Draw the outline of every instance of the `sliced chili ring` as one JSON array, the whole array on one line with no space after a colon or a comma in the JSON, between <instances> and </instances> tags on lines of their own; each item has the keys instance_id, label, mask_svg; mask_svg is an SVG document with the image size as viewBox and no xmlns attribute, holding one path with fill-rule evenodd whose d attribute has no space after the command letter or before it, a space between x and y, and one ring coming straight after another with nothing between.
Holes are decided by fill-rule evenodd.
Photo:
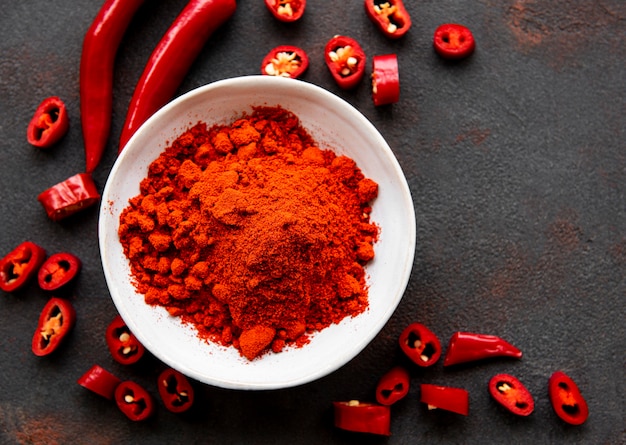
<instances>
[{"instance_id":1,"label":"sliced chili ring","mask_svg":"<svg viewBox=\"0 0 626 445\"><path fill-rule=\"evenodd\" d=\"M54 291L64 286L74 279L80 271L82 263L78 257L68 252L61 252L52 255L45 261L39 270L38 275L38 282L41 289L48 291Z\"/></svg>"},{"instance_id":2,"label":"sliced chili ring","mask_svg":"<svg viewBox=\"0 0 626 445\"><path fill-rule=\"evenodd\" d=\"M467 390L460 388L428 384L421 384L421 392L420 401L428 405L428 409L442 409L459 414L467 416L469 413L469 394Z\"/></svg>"},{"instance_id":3,"label":"sliced chili ring","mask_svg":"<svg viewBox=\"0 0 626 445\"><path fill-rule=\"evenodd\" d=\"M381 405L353 400L349 401L333 402L334 410L334 423L336 427L348 431L390 436L390 407L386 405Z\"/></svg>"},{"instance_id":4,"label":"sliced chili ring","mask_svg":"<svg viewBox=\"0 0 626 445\"><path fill-rule=\"evenodd\" d=\"M372 85L372 97L375 106L391 104L399 101L400 90L400 86L397 55L393 54L373 56Z\"/></svg>"},{"instance_id":5,"label":"sliced chili ring","mask_svg":"<svg viewBox=\"0 0 626 445\"><path fill-rule=\"evenodd\" d=\"M509 374L497 374L490 379L488 387L491 395L496 401L510 412L519 416L528 416L534 411L534 400L530 392L519 379Z\"/></svg>"},{"instance_id":6,"label":"sliced chili ring","mask_svg":"<svg viewBox=\"0 0 626 445\"><path fill-rule=\"evenodd\" d=\"M39 148L48 148L56 143L67 133L69 126L69 119L65 104L58 96L52 96L43 100L37 108L27 128L27 139L30 144Z\"/></svg>"},{"instance_id":7,"label":"sliced chili ring","mask_svg":"<svg viewBox=\"0 0 626 445\"><path fill-rule=\"evenodd\" d=\"M12 292L17 290L24 286L32 277L36 275L39 268L44 261L46 256L45 250L34 242L28 241L24 241L1 259L0 260L0 289L8 292Z\"/></svg>"},{"instance_id":8,"label":"sliced chili ring","mask_svg":"<svg viewBox=\"0 0 626 445\"><path fill-rule=\"evenodd\" d=\"M306 8L306 0L265 0L265 5L275 18L283 22L293 22L299 20L302 16Z\"/></svg>"},{"instance_id":9,"label":"sliced chili ring","mask_svg":"<svg viewBox=\"0 0 626 445\"><path fill-rule=\"evenodd\" d=\"M117 385L114 395L115 400L118 407L131 421L142 421L147 419L153 415L155 411L155 405L152 396L140 385L132 381L123 381Z\"/></svg>"},{"instance_id":10,"label":"sliced chili ring","mask_svg":"<svg viewBox=\"0 0 626 445\"><path fill-rule=\"evenodd\" d=\"M559 418L572 425L581 425L587 420L589 413L588 406L577 385L572 378L562 371L555 371L549 379L549 395L552 407Z\"/></svg>"},{"instance_id":11,"label":"sliced chili ring","mask_svg":"<svg viewBox=\"0 0 626 445\"><path fill-rule=\"evenodd\" d=\"M309 60L305 51L298 47L290 45L282 45L274 48L266 55L261 64L261 74L281 77L294 78L299 78L307 69L309 64Z\"/></svg>"},{"instance_id":12,"label":"sliced chili ring","mask_svg":"<svg viewBox=\"0 0 626 445\"><path fill-rule=\"evenodd\" d=\"M379 29L384 35L392 39L397 39L403 36L410 28L412 23L411 18L404 5L402 0L365 0L364 4L367 15L370 19Z\"/></svg>"},{"instance_id":13,"label":"sliced chili ring","mask_svg":"<svg viewBox=\"0 0 626 445\"><path fill-rule=\"evenodd\" d=\"M439 359L441 355L441 346L438 337L429 329L424 325L420 323L412 323L404 329L399 338L399 344L401 349L405 354L409 358L416 364L421 367L428 367L434 365Z\"/></svg>"},{"instance_id":14,"label":"sliced chili ring","mask_svg":"<svg viewBox=\"0 0 626 445\"><path fill-rule=\"evenodd\" d=\"M123 365L129 365L138 362L143 356L145 352L145 348L130 330L120 315L117 315L109 325L105 333L107 345L114 360Z\"/></svg>"},{"instance_id":15,"label":"sliced chili ring","mask_svg":"<svg viewBox=\"0 0 626 445\"><path fill-rule=\"evenodd\" d=\"M44 307L40 315L37 326L32 341L32 352L38 356L45 356L50 354L56 350L69 333L74 326L76 317L75 310L69 301L63 299L52 297Z\"/></svg>"},{"instance_id":16,"label":"sliced chili ring","mask_svg":"<svg viewBox=\"0 0 626 445\"><path fill-rule=\"evenodd\" d=\"M335 81L341 88L348 89L356 87L363 78L365 73L366 57L365 53L358 42L354 39L346 36L338 35L330 39L325 46L325 61L328 68Z\"/></svg>"},{"instance_id":17,"label":"sliced chili ring","mask_svg":"<svg viewBox=\"0 0 626 445\"><path fill-rule=\"evenodd\" d=\"M100 366L96 364L94 365L76 381L77 383L87 389L109 400L113 400L116 388L122 381L116 376Z\"/></svg>"},{"instance_id":18,"label":"sliced chili ring","mask_svg":"<svg viewBox=\"0 0 626 445\"><path fill-rule=\"evenodd\" d=\"M410 374L406 369L400 366L395 366L382 376L377 385L376 390L376 401L382 405L391 405L404 398L408 394L410 387Z\"/></svg>"},{"instance_id":19,"label":"sliced chili ring","mask_svg":"<svg viewBox=\"0 0 626 445\"><path fill-rule=\"evenodd\" d=\"M176 413L181 413L186 411L193 405L194 399L194 390L188 379L181 373L171 368L167 368L158 376L158 390L166 408L170 411Z\"/></svg>"},{"instance_id":20,"label":"sliced chili ring","mask_svg":"<svg viewBox=\"0 0 626 445\"><path fill-rule=\"evenodd\" d=\"M435 51L442 57L448 59L461 59L467 57L473 53L475 49L475 41L472 32L465 26L457 24L441 24L435 31L433 41Z\"/></svg>"},{"instance_id":21,"label":"sliced chili ring","mask_svg":"<svg viewBox=\"0 0 626 445\"><path fill-rule=\"evenodd\" d=\"M44 208L49 218L54 221L58 221L78 212L95 204L99 201L100 196L91 175L87 173L79 173L55 185L39 194L37 198Z\"/></svg>"}]
</instances>

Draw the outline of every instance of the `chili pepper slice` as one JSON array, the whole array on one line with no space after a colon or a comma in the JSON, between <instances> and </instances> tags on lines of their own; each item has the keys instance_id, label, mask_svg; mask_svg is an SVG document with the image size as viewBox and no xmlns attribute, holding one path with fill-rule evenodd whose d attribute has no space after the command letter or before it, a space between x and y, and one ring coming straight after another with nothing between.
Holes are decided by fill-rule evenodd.
<instances>
[{"instance_id":1,"label":"chili pepper slice","mask_svg":"<svg viewBox=\"0 0 626 445\"><path fill-rule=\"evenodd\" d=\"M391 369L385 374L382 376L377 385L376 392L376 399L379 404L384 405L392 405L406 396L410 388L410 376L408 371L404 368L400 366L396 366Z\"/></svg>"},{"instance_id":2,"label":"chili pepper slice","mask_svg":"<svg viewBox=\"0 0 626 445\"><path fill-rule=\"evenodd\" d=\"M398 65L397 56L394 54L389 54L385 55L373 56L372 85L372 96L375 106L384 105L394 103L399 101L400 89Z\"/></svg>"},{"instance_id":3,"label":"chili pepper slice","mask_svg":"<svg viewBox=\"0 0 626 445\"><path fill-rule=\"evenodd\" d=\"M421 384L421 396L420 401L427 404L429 410L436 409L442 409L459 414L467 416L469 413L469 394L466 389L428 384Z\"/></svg>"},{"instance_id":4,"label":"chili pepper slice","mask_svg":"<svg viewBox=\"0 0 626 445\"><path fill-rule=\"evenodd\" d=\"M44 307L39 317L38 324L33 337L32 344L32 352L38 356L45 356L55 351L74 326L76 317L75 310L69 301L63 299L52 297Z\"/></svg>"},{"instance_id":5,"label":"chili pepper slice","mask_svg":"<svg viewBox=\"0 0 626 445\"><path fill-rule=\"evenodd\" d=\"M390 407L386 405L381 405L353 400L347 401L333 402L334 410L334 423L336 427L348 431L390 436Z\"/></svg>"},{"instance_id":6,"label":"chili pepper slice","mask_svg":"<svg viewBox=\"0 0 626 445\"><path fill-rule=\"evenodd\" d=\"M549 379L549 395L552 406L557 416L567 423L574 425L581 425L587 420L589 413L588 406L577 385L572 378L562 371L555 371Z\"/></svg>"},{"instance_id":7,"label":"chili pepper slice","mask_svg":"<svg viewBox=\"0 0 626 445\"><path fill-rule=\"evenodd\" d=\"M462 59L472 54L475 49L475 41L472 32L465 26L457 24L441 24L435 31L433 41L435 51L442 57L448 59Z\"/></svg>"},{"instance_id":8,"label":"chili pepper slice","mask_svg":"<svg viewBox=\"0 0 626 445\"><path fill-rule=\"evenodd\" d=\"M98 191L91 175L87 173L79 173L63 181L40 193L37 198L44 208L49 218L54 221L58 221L63 219L95 204L99 201L100 195Z\"/></svg>"},{"instance_id":9,"label":"chili pepper slice","mask_svg":"<svg viewBox=\"0 0 626 445\"><path fill-rule=\"evenodd\" d=\"M306 6L306 0L265 0L265 5L275 18L283 22L293 22L299 20L304 13Z\"/></svg>"},{"instance_id":10,"label":"chili pepper slice","mask_svg":"<svg viewBox=\"0 0 626 445\"><path fill-rule=\"evenodd\" d=\"M530 392L519 379L509 374L497 374L490 379L488 387L491 395L496 401L510 412L519 416L528 416L534 411L534 400Z\"/></svg>"},{"instance_id":11,"label":"chili pepper slice","mask_svg":"<svg viewBox=\"0 0 626 445\"><path fill-rule=\"evenodd\" d=\"M38 282L41 289L48 291L56 290L64 286L74 279L80 271L82 263L78 257L70 253L64 252L60 252L52 255L45 261L39 270L38 275Z\"/></svg>"},{"instance_id":12,"label":"chili pepper slice","mask_svg":"<svg viewBox=\"0 0 626 445\"><path fill-rule=\"evenodd\" d=\"M522 351L498 336L465 332L456 332L450 339L444 362L444 366L448 366L495 357L505 357L522 358Z\"/></svg>"},{"instance_id":13,"label":"chili pepper slice","mask_svg":"<svg viewBox=\"0 0 626 445\"><path fill-rule=\"evenodd\" d=\"M113 400L116 388L122 381L116 376L100 366L96 364L94 365L76 381L77 383L87 389L109 400Z\"/></svg>"},{"instance_id":14,"label":"chili pepper slice","mask_svg":"<svg viewBox=\"0 0 626 445\"><path fill-rule=\"evenodd\" d=\"M401 0L365 0L364 4L367 15L370 19L380 30L386 36L392 39L397 39L403 36L410 29L412 22L410 16Z\"/></svg>"},{"instance_id":15,"label":"chili pepper slice","mask_svg":"<svg viewBox=\"0 0 626 445\"><path fill-rule=\"evenodd\" d=\"M412 323L402 332L399 338L399 344L403 352L416 364L421 367L428 367L434 365L439 359L441 355L441 346L438 337L429 329L424 325L420 323Z\"/></svg>"},{"instance_id":16,"label":"chili pepper slice","mask_svg":"<svg viewBox=\"0 0 626 445\"><path fill-rule=\"evenodd\" d=\"M181 413L187 411L193 405L194 399L194 390L188 379L181 373L171 368L167 368L158 376L158 391L165 405L168 410L175 413Z\"/></svg>"},{"instance_id":17,"label":"chili pepper slice","mask_svg":"<svg viewBox=\"0 0 626 445\"><path fill-rule=\"evenodd\" d=\"M153 415L155 411L155 405L152 396L140 385L132 381L123 381L117 385L114 395L116 403L120 410L132 421L142 421L147 419Z\"/></svg>"},{"instance_id":18,"label":"chili pepper slice","mask_svg":"<svg viewBox=\"0 0 626 445\"><path fill-rule=\"evenodd\" d=\"M363 78L365 73L366 57L365 53L358 42L354 39L343 35L336 35L328 41L325 47L325 61L328 68L335 81L341 88L348 89L356 87Z\"/></svg>"},{"instance_id":19,"label":"chili pepper slice","mask_svg":"<svg viewBox=\"0 0 626 445\"><path fill-rule=\"evenodd\" d=\"M18 290L28 282L32 277L36 275L38 269L44 261L46 256L46 252L43 248L31 241L24 241L3 257L0 261L0 288L6 292L12 292Z\"/></svg>"},{"instance_id":20,"label":"chili pepper slice","mask_svg":"<svg viewBox=\"0 0 626 445\"><path fill-rule=\"evenodd\" d=\"M27 139L30 144L39 148L47 148L58 142L67 132L69 128L69 120L67 110L63 101L58 96L52 96L43 100L37 108L27 128Z\"/></svg>"},{"instance_id":21,"label":"chili pepper slice","mask_svg":"<svg viewBox=\"0 0 626 445\"><path fill-rule=\"evenodd\" d=\"M119 148L120 152L137 129L153 114L173 97L196 58L211 35L233 15L236 9L236 0L190 0L166 32L153 51L133 93L121 135Z\"/></svg>"},{"instance_id":22,"label":"chili pepper slice","mask_svg":"<svg viewBox=\"0 0 626 445\"><path fill-rule=\"evenodd\" d=\"M107 345L114 360L123 365L129 365L138 362L143 356L145 352L145 348L130 330L120 315L117 315L109 325L106 331L106 339Z\"/></svg>"},{"instance_id":23,"label":"chili pepper slice","mask_svg":"<svg viewBox=\"0 0 626 445\"><path fill-rule=\"evenodd\" d=\"M282 45L272 49L264 58L261 65L261 73L264 75L278 76L276 77L299 78L307 69L309 64L309 60L305 51L298 47L290 45Z\"/></svg>"},{"instance_id":24,"label":"chili pepper slice","mask_svg":"<svg viewBox=\"0 0 626 445\"><path fill-rule=\"evenodd\" d=\"M100 162L109 136L112 116L114 64L117 52L124 34L136 12L145 0L106 0L84 36L80 65L80 105L82 130L86 162L86 172L90 173L94 171Z\"/></svg>"}]
</instances>

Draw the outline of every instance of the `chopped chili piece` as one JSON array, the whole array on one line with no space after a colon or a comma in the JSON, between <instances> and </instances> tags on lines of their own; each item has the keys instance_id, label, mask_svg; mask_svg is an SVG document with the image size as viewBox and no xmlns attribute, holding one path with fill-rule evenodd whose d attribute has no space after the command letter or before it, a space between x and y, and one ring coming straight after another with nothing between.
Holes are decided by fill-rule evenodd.
<instances>
[{"instance_id":1,"label":"chopped chili piece","mask_svg":"<svg viewBox=\"0 0 626 445\"><path fill-rule=\"evenodd\" d=\"M117 315L107 328L106 333L106 339L107 345L114 360L123 365L129 365L138 362L143 356L145 352L145 348L130 330L120 315Z\"/></svg>"},{"instance_id":2,"label":"chopped chili piece","mask_svg":"<svg viewBox=\"0 0 626 445\"><path fill-rule=\"evenodd\" d=\"M328 41L325 47L325 61L328 68L335 81L341 88L348 89L356 87L363 78L365 73L366 57L365 53L357 41L347 36L337 35Z\"/></svg>"},{"instance_id":3,"label":"chopped chili piece","mask_svg":"<svg viewBox=\"0 0 626 445\"><path fill-rule=\"evenodd\" d=\"M120 410L132 421L142 421L147 419L153 415L155 411L155 405L152 397L143 387L136 383L131 381L123 381L117 385L114 395L116 403Z\"/></svg>"},{"instance_id":4,"label":"chopped chili piece","mask_svg":"<svg viewBox=\"0 0 626 445\"><path fill-rule=\"evenodd\" d=\"M589 413L587 403L574 380L562 371L555 371L549 379L549 395L552 406L557 416L567 423L574 425L581 425L587 420Z\"/></svg>"},{"instance_id":5,"label":"chopped chili piece","mask_svg":"<svg viewBox=\"0 0 626 445\"><path fill-rule=\"evenodd\" d=\"M448 59L462 59L472 54L475 49L475 41L472 33L467 27L457 24L441 24L435 31L433 41L435 51L442 57Z\"/></svg>"},{"instance_id":6,"label":"chopped chili piece","mask_svg":"<svg viewBox=\"0 0 626 445\"><path fill-rule=\"evenodd\" d=\"M421 384L421 396L420 401L427 404L429 410L438 409L442 409L466 416L469 414L469 394L466 389L428 384Z\"/></svg>"},{"instance_id":7,"label":"chopped chili piece","mask_svg":"<svg viewBox=\"0 0 626 445\"><path fill-rule=\"evenodd\" d=\"M400 89L397 55L393 54L374 56L373 60L372 81L372 96L375 106L391 104L399 101Z\"/></svg>"},{"instance_id":8,"label":"chopped chili piece","mask_svg":"<svg viewBox=\"0 0 626 445\"><path fill-rule=\"evenodd\" d=\"M78 379L77 383L87 389L109 400L113 400L116 388L122 382L119 378L97 364L92 366L89 370Z\"/></svg>"},{"instance_id":9,"label":"chopped chili piece","mask_svg":"<svg viewBox=\"0 0 626 445\"><path fill-rule=\"evenodd\" d=\"M70 253L62 252L50 256L43 264L39 270L38 275L38 282L41 289L48 291L54 291L64 286L74 279L80 271L82 263L78 257Z\"/></svg>"},{"instance_id":10,"label":"chopped chili piece","mask_svg":"<svg viewBox=\"0 0 626 445\"><path fill-rule=\"evenodd\" d=\"M79 173L55 185L39 194L37 198L44 208L49 218L54 221L58 221L63 219L95 204L99 201L100 195L90 174L86 173Z\"/></svg>"},{"instance_id":11,"label":"chopped chili piece","mask_svg":"<svg viewBox=\"0 0 626 445\"><path fill-rule=\"evenodd\" d=\"M477 334L466 332L457 332L451 337L444 361L444 366L448 366L480 360L493 357L506 357L521 358L522 354L521 350L499 337L493 335Z\"/></svg>"},{"instance_id":12,"label":"chopped chili piece","mask_svg":"<svg viewBox=\"0 0 626 445\"><path fill-rule=\"evenodd\" d=\"M353 400L351 401L333 402L334 410L334 423L336 427L348 431L390 436L390 407L386 405L381 405Z\"/></svg>"},{"instance_id":13,"label":"chopped chili piece","mask_svg":"<svg viewBox=\"0 0 626 445\"><path fill-rule=\"evenodd\" d=\"M421 367L428 367L434 365L439 359L441 355L441 346L438 337L429 329L424 325L420 323L412 323L402 332L399 338L399 344L403 352L416 364Z\"/></svg>"},{"instance_id":14,"label":"chopped chili piece","mask_svg":"<svg viewBox=\"0 0 626 445\"><path fill-rule=\"evenodd\" d=\"M39 148L48 148L56 143L67 133L69 126L69 119L65 104L58 96L53 96L43 100L36 110L27 128L27 139L30 144Z\"/></svg>"},{"instance_id":15,"label":"chopped chili piece","mask_svg":"<svg viewBox=\"0 0 626 445\"><path fill-rule=\"evenodd\" d=\"M17 290L24 286L32 277L36 275L39 268L45 259L46 253L44 249L31 241L25 241L20 244L0 260L0 288L6 292L12 292Z\"/></svg>"},{"instance_id":16,"label":"chopped chili piece","mask_svg":"<svg viewBox=\"0 0 626 445\"><path fill-rule=\"evenodd\" d=\"M45 356L55 351L71 330L75 323L76 314L75 310L69 301L63 299L52 297L44 307L39 317L38 324L33 337L32 344L32 352L38 356Z\"/></svg>"},{"instance_id":17,"label":"chopped chili piece","mask_svg":"<svg viewBox=\"0 0 626 445\"><path fill-rule=\"evenodd\" d=\"M408 393L410 386L410 374L406 369L400 366L394 367L381 377L377 385L376 392L376 401L382 405L391 405L405 397Z\"/></svg>"},{"instance_id":18,"label":"chopped chili piece","mask_svg":"<svg viewBox=\"0 0 626 445\"><path fill-rule=\"evenodd\" d=\"M365 0L364 4L367 15L370 19L380 30L386 36L390 38L395 39L402 37L410 29L412 22L410 16L401 0Z\"/></svg>"},{"instance_id":19,"label":"chopped chili piece","mask_svg":"<svg viewBox=\"0 0 626 445\"><path fill-rule=\"evenodd\" d=\"M488 386L491 396L502 406L512 413L521 416L528 416L534 411L534 400L531 393L523 384L520 380L513 376L508 374L497 374L491 378Z\"/></svg>"},{"instance_id":20,"label":"chopped chili piece","mask_svg":"<svg viewBox=\"0 0 626 445\"><path fill-rule=\"evenodd\" d=\"M306 0L265 0L265 5L275 18L283 22L293 22L299 20L304 13L306 6Z\"/></svg>"},{"instance_id":21,"label":"chopped chili piece","mask_svg":"<svg viewBox=\"0 0 626 445\"><path fill-rule=\"evenodd\" d=\"M158 391L167 409L172 412L177 413L181 413L186 411L193 405L194 399L194 390L188 379L181 373L171 368L167 368L158 376Z\"/></svg>"},{"instance_id":22,"label":"chopped chili piece","mask_svg":"<svg viewBox=\"0 0 626 445\"><path fill-rule=\"evenodd\" d=\"M276 77L299 78L307 69L309 64L309 60L305 51L298 47L289 45L281 45L271 50L264 58L261 65L261 73L265 75L278 76Z\"/></svg>"}]
</instances>

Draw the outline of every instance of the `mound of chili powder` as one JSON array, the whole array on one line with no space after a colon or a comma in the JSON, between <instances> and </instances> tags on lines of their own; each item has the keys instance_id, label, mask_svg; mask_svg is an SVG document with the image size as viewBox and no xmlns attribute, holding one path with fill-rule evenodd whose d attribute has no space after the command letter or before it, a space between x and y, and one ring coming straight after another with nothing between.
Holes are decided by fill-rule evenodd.
<instances>
[{"instance_id":1,"label":"mound of chili powder","mask_svg":"<svg viewBox=\"0 0 626 445\"><path fill-rule=\"evenodd\" d=\"M175 140L149 167L148 176L140 183L140 194L130 200L120 217L119 237L130 263L135 286L148 304L165 306L170 314L192 324L203 339L238 348L243 356L252 359L269 350L279 352L286 345L302 346L308 342L308 334L363 312L369 304L364 265L374 257L373 245L378 235L378 227L370 221L370 202L377 196L378 184L364 176L352 159L318 147L294 114L278 107L260 107L227 126L212 126L199 122Z\"/></svg>"}]
</instances>

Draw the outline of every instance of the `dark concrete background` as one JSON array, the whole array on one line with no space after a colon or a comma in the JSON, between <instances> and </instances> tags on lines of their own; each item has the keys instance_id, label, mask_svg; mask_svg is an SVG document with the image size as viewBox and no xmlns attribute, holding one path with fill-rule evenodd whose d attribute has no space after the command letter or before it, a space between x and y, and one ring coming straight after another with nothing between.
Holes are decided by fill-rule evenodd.
<instances>
[{"instance_id":1,"label":"dark concrete background","mask_svg":"<svg viewBox=\"0 0 626 445\"><path fill-rule=\"evenodd\" d=\"M39 243L50 253L69 250L82 258L84 267L70 295L78 316L75 330L61 351L53 357L35 358L29 347L39 312L48 298L34 283L22 292L0 295L0 442L4 444L126 444L130 443L309 444L503 444L625 444L624 331L626 280L626 149L624 136L626 109L626 4L621 0L499 0L406 2L414 24L403 40L391 41L380 35L364 13L362 2L310 2L304 18L296 24L282 24L271 18L262 1L241 0L234 18L213 36L190 71L179 93L216 80L257 73L264 54L277 44L296 44L308 51L312 63L303 80L329 89L353 104L372 121L391 145L409 181L417 217L417 248L411 282L397 311L378 337L353 361L321 380L293 389L264 392L236 392L197 384L199 399L192 413L172 415L161 404L154 419L138 425L127 420L115 406L74 383L95 362L125 379L137 380L156 396L155 377L163 366L151 357L135 368L115 364L106 349L103 332L116 313L104 282L97 241L97 208L56 224L48 219L36 199L39 192L84 169L78 87L79 61L83 35L103 2L83 0L48 1L4 2L0 14L0 251L3 255L26 238ZM395 343L404 326L413 321L423 322L437 333L444 344L457 329L501 335L525 351L522 361L495 360L454 370L443 369L441 362L429 370L413 369L410 395L393 408L391 438L363 437L333 428L331 401L349 399L372 399L377 379L394 364L405 363ZM148 1L138 13L122 43L116 65L113 125L108 150L94 177L101 189L116 156L117 143L130 97L150 52L186 0ZM324 43L338 32L357 38L369 56L396 52L400 62L401 102L378 109L372 105L367 79L353 92L342 91L335 85L323 62ZM39 101L54 94L67 101L71 123L69 134L53 149L43 152L26 144L25 128ZM590 406L590 419L581 427L569 427L554 415L547 399L547 379L557 368L566 371L578 383ZM528 418L516 418L503 411L487 395L488 378L501 371L517 375L535 395L536 411ZM474 30L477 52L462 63L447 63L436 56L430 43L434 29L443 22L460 22ZM458 386L469 389L471 404L469 417L429 412L418 402L420 381Z\"/></svg>"}]
</instances>

